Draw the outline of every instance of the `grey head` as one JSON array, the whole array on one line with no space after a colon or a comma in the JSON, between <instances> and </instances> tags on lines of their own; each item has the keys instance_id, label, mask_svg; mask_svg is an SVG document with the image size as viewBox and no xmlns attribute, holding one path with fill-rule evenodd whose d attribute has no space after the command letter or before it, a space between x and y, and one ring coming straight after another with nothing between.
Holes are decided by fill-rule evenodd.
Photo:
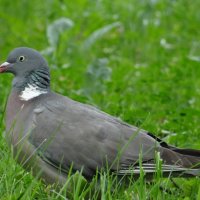
<instances>
[{"instance_id":1,"label":"grey head","mask_svg":"<svg viewBox=\"0 0 200 200\"><path fill-rule=\"evenodd\" d=\"M18 47L20 48L16 48L12 51L10 53L6 61L0 67L0 73L11 73L15 76L13 82L13 88L20 90L18 91L22 91L26 88L31 86L41 90L41 91L48 90L49 90L50 86L50 76L49 69L48 65L46 61L39 52L33 49L25 47Z\"/></svg>"}]
</instances>

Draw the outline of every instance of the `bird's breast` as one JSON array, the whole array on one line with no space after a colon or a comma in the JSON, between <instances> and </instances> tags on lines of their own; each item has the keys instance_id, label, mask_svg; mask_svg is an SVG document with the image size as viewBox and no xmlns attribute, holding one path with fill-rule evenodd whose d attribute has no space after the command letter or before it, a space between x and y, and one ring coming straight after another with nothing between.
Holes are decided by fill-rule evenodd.
<instances>
[{"instance_id":1,"label":"bird's breast","mask_svg":"<svg viewBox=\"0 0 200 200\"><path fill-rule=\"evenodd\" d=\"M13 91L15 92L11 92L7 103L6 114L6 138L9 144L13 144L13 145L19 142L19 141L28 131L29 121L31 121L32 113L31 111L34 104L31 106L30 107L29 103L21 100L20 99L17 92Z\"/></svg>"}]
</instances>

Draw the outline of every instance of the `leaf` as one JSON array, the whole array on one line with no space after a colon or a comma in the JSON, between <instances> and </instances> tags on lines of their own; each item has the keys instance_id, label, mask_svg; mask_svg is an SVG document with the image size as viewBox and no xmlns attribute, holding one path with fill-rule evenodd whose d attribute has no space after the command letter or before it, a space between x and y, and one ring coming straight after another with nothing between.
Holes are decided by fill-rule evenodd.
<instances>
[{"instance_id":1,"label":"leaf","mask_svg":"<svg viewBox=\"0 0 200 200\"><path fill-rule=\"evenodd\" d=\"M97 81L109 81L111 78L112 69L108 67L108 62L109 62L107 58L100 58L94 61L90 64L89 65L86 72L87 76L87 80L88 78L91 83L92 80L96 82Z\"/></svg>"},{"instance_id":2,"label":"leaf","mask_svg":"<svg viewBox=\"0 0 200 200\"><path fill-rule=\"evenodd\" d=\"M47 36L50 46L54 48L57 46L59 39L60 34L69 29L72 27L73 27L74 24L72 20L68 18L62 18L55 20L53 23L48 26L47 31Z\"/></svg>"},{"instance_id":3,"label":"leaf","mask_svg":"<svg viewBox=\"0 0 200 200\"><path fill-rule=\"evenodd\" d=\"M54 48L50 46L51 47L48 47L40 52L42 55L46 55L51 56L53 54L54 50Z\"/></svg>"},{"instance_id":4,"label":"leaf","mask_svg":"<svg viewBox=\"0 0 200 200\"><path fill-rule=\"evenodd\" d=\"M100 59L95 59L92 63L88 65L85 76L85 85L82 89L78 91L78 93L88 97L89 98L94 94L101 92L99 93L101 93L105 91L106 89L106 85L105 83L110 81L111 80L112 70L108 65L109 64L109 60L106 58L98 58Z\"/></svg>"},{"instance_id":5,"label":"leaf","mask_svg":"<svg viewBox=\"0 0 200 200\"><path fill-rule=\"evenodd\" d=\"M114 22L114 23L107 25L101 28L94 31L85 41L83 45L84 49L86 48L87 49L91 47L95 42L107 33L111 31L113 29L121 26L121 23L119 22Z\"/></svg>"},{"instance_id":6,"label":"leaf","mask_svg":"<svg viewBox=\"0 0 200 200\"><path fill-rule=\"evenodd\" d=\"M200 42L198 41L193 41L191 45L190 54L189 52L188 59L196 62L200 62L200 58L199 54L200 48Z\"/></svg>"}]
</instances>

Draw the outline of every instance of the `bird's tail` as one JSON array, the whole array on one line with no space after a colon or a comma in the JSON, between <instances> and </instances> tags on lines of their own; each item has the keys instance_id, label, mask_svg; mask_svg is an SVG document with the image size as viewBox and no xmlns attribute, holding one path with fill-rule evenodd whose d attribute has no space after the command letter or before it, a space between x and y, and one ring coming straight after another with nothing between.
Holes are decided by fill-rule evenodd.
<instances>
[{"instance_id":1,"label":"bird's tail","mask_svg":"<svg viewBox=\"0 0 200 200\"><path fill-rule=\"evenodd\" d=\"M158 148L159 156L162 160L164 162L162 162L160 170L162 171L162 176L165 177L189 177L200 176L200 150L184 149L179 149L171 146L163 147L162 146ZM126 168L126 167L118 171L118 175L127 175L132 174L136 177L140 176L141 172L141 167L147 179L151 179L158 170L158 166L155 161L156 160L151 160L146 162L142 162L142 166L140 166L138 162L132 169Z\"/></svg>"},{"instance_id":2,"label":"bird's tail","mask_svg":"<svg viewBox=\"0 0 200 200\"><path fill-rule=\"evenodd\" d=\"M200 150L186 149L181 149L171 146L168 145L168 146L160 148L161 156L161 157L163 160L163 173L167 172L168 171L166 166L170 167L173 173L172 174L176 176L200 176Z\"/></svg>"},{"instance_id":3,"label":"bird's tail","mask_svg":"<svg viewBox=\"0 0 200 200\"><path fill-rule=\"evenodd\" d=\"M163 160L163 174L168 174L167 172L171 167L171 173L176 176L185 176L183 177L190 176L200 176L200 150L190 149L185 149L177 148L168 144L154 135L150 133L148 133L148 134L160 143L160 147L158 151L160 152L161 159Z\"/></svg>"}]
</instances>

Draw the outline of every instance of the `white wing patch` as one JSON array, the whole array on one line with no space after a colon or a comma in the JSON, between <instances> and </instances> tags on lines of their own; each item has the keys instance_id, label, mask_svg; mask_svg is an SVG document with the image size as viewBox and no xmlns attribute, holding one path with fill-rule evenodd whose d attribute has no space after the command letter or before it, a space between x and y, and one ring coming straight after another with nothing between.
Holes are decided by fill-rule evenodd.
<instances>
[{"instance_id":1,"label":"white wing patch","mask_svg":"<svg viewBox=\"0 0 200 200\"><path fill-rule=\"evenodd\" d=\"M48 92L44 90L42 90L35 85L28 84L27 88L26 86L25 88L20 94L20 96L19 96L21 100L27 101L32 99L42 94L44 94Z\"/></svg>"}]
</instances>

